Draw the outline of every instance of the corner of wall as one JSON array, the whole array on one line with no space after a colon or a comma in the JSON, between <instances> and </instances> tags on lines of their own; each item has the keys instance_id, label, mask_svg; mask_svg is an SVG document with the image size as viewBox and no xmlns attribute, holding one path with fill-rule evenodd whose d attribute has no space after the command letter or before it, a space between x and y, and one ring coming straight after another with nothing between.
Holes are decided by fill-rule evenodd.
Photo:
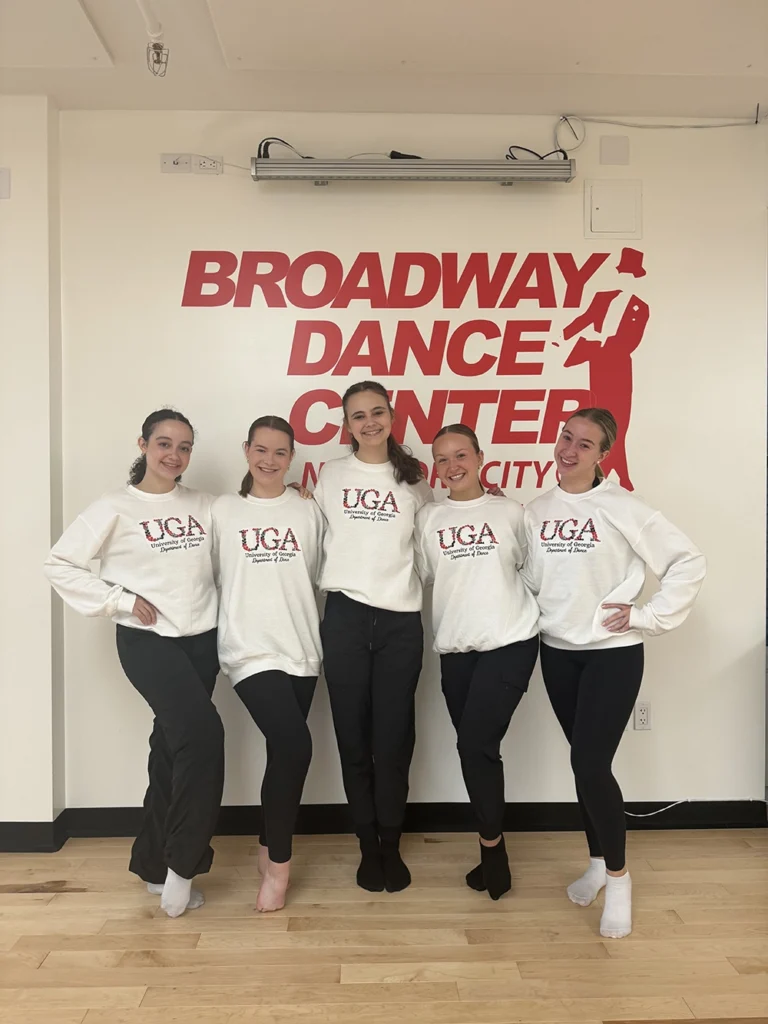
<instances>
[{"instance_id":1,"label":"corner of wall","mask_svg":"<svg viewBox=\"0 0 768 1024\"><path fill-rule=\"evenodd\" d=\"M63 532L63 422L62 363L61 242L59 143L60 112L49 101L48 112L48 181L49 295L49 403L50 527L52 544ZM51 628L53 807L54 819L65 809L66 801L64 634L63 603L52 591Z\"/></svg>"}]
</instances>

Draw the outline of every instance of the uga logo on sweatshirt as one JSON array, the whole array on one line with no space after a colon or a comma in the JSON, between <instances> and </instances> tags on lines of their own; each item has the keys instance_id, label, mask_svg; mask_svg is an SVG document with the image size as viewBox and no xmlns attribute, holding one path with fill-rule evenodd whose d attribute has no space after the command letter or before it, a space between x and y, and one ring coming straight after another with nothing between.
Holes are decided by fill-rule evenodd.
<instances>
[{"instance_id":1,"label":"uga logo on sweatshirt","mask_svg":"<svg viewBox=\"0 0 768 1024\"><path fill-rule=\"evenodd\" d=\"M158 517L153 519L140 522L145 538L153 550L165 551L195 548L202 544L206 536L206 532L198 520L189 513L185 522L182 517L174 516L163 518Z\"/></svg>"},{"instance_id":2,"label":"uga logo on sweatshirt","mask_svg":"<svg viewBox=\"0 0 768 1024\"><path fill-rule=\"evenodd\" d=\"M297 537L292 528L288 527L282 532L277 527L252 527L238 530L242 549L251 564L267 562L290 562L301 550Z\"/></svg>"},{"instance_id":3,"label":"uga logo on sweatshirt","mask_svg":"<svg viewBox=\"0 0 768 1024\"><path fill-rule=\"evenodd\" d=\"M392 521L400 512L393 490L383 492L375 488L355 488L342 488L342 505L345 517L350 520L361 519L377 522Z\"/></svg>"},{"instance_id":4,"label":"uga logo on sweatshirt","mask_svg":"<svg viewBox=\"0 0 768 1024\"><path fill-rule=\"evenodd\" d=\"M486 556L495 550L499 544L489 524L485 521L479 530L472 524L442 528L436 531L442 555L453 560L460 558Z\"/></svg>"},{"instance_id":5,"label":"uga logo on sweatshirt","mask_svg":"<svg viewBox=\"0 0 768 1024\"><path fill-rule=\"evenodd\" d=\"M540 534L541 546L549 553L577 553L589 551L601 542L593 519L591 517L583 521L573 518L566 519L544 520L541 524Z\"/></svg>"}]
</instances>

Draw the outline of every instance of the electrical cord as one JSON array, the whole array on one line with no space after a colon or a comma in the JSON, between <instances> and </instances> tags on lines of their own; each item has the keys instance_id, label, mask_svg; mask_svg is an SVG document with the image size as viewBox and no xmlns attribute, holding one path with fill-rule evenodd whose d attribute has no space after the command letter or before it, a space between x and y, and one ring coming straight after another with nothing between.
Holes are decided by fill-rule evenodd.
<instances>
[{"instance_id":1,"label":"electrical cord","mask_svg":"<svg viewBox=\"0 0 768 1024\"><path fill-rule=\"evenodd\" d=\"M290 150L301 159L316 159L311 156L303 154L288 142L278 137L267 137L260 141L257 151L257 159L268 159L272 145L282 146ZM419 155L393 150L387 152L360 152L344 158L349 160L365 156L379 156L394 160L399 159L422 159Z\"/></svg>"},{"instance_id":2,"label":"electrical cord","mask_svg":"<svg viewBox=\"0 0 768 1024\"><path fill-rule=\"evenodd\" d=\"M561 115L555 125L553 134L554 148L543 154L521 145L513 144L508 147L505 159L510 161L519 160L517 153L524 153L535 159L544 160L555 157L568 160L572 154L586 142L587 124L600 124L646 130L706 130L745 127L762 124L768 120L768 115L760 116L760 107L758 103L754 119L745 119L715 123L650 123L568 114ZM258 143L257 158L267 159L273 146L284 147L301 159L314 159L314 157L302 153L291 144L279 137L266 137ZM359 152L345 158L350 160L367 156L379 156L391 159L420 159L416 155L393 151L387 152ZM566 127L573 138L563 139L563 132ZM241 169L240 165L226 164Z\"/></svg>"},{"instance_id":3,"label":"electrical cord","mask_svg":"<svg viewBox=\"0 0 768 1024\"><path fill-rule=\"evenodd\" d=\"M290 150L302 159L314 159L299 152L293 145L278 137L268 137L261 140L258 147L257 157L262 158L268 158L271 146L276 145L282 146Z\"/></svg>"},{"instance_id":4,"label":"electrical cord","mask_svg":"<svg viewBox=\"0 0 768 1024\"><path fill-rule=\"evenodd\" d=\"M760 106L758 103L755 118L745 118L740 120L717 123L644 123L608 118L602 118L567 114L561 115L555 126L554 133L554 145L571 153L582 146L586 139L586 124L601 124L645 130L709 130L729 128L750 127L764 123L768 119L768 115L760 116ZM562 141L562 132L565 126L570 130L573 140ZM581 126L580 134L574 127L573 123Z\"/></svg>"},{"instance_id":5,"label":"electrical cord","mask_svg":"<svg viewBox=\"0 0 768 1024\"><path fill-rule=\"evenodd\" d=\"M519 145L509 145L505 159L511 161L519 159L515 154L515 151L524 152L540 160L544 160L556 155L565 160L569 159L568 154L564 148L560 146L545 154L541 154L527 147Z\"/></svg>"},{"instance_id":6,"label":"electrical cord","mask_svg":"<svg viewBox=\"0 0 768 1024\"><path fill-rule=\"evenodd\" d=\"M690 802L689 800L684 799L683 800L679 800L657 810L643 814L632 813L625 810L625 815L635 818L646 818L651 817L678 806Z\"/></svg>"}]
</instances>

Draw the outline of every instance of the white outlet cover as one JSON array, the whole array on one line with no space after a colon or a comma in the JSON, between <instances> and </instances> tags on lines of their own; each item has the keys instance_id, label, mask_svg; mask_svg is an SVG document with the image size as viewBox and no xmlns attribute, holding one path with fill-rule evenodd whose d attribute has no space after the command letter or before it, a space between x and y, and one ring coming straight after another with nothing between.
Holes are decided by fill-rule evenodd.
<instances>
[{"instance_id":1,"label":"white outlet cover","mask_svg":"<svg viewBox=\"0 0 768 1024\"><path fill-rule=\"evenodd\" d=\"M192 172L196 174L212 174L216 175L223 173L223 157L219 156L205 156L197 154L193 154L191 158L192 168Z\"/></svg>"},{"instance_id":2,"label":"white outlet cover","mask_svg":"<svg viewBox=\"0 0 768 1024\"><path fill-rule=\"evenodd\" d=\"M173 154L161 154L161 173L191 173L192 165L190 154Z\"/></svg>"}]
</instances>

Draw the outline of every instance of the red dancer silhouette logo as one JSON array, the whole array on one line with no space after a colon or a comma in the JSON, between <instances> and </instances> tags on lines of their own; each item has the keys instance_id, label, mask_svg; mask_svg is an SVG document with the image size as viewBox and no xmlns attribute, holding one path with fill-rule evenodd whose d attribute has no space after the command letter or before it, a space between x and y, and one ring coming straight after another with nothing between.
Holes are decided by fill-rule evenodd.
<instances>
[{"instance_id":1,"label":"red dancer silhouette logo","mask_svg":"<svg viewBox=\"0 0 768 1024\"><path fill-rule=\"evenodd\" d=\"M609 409L615 417L618 429L616 442L601 466L606 476L614 469L622 486L629 490L634 490L629 471L626 448L626 439L631 417L633 382L632 356L642 341L649 318L649 304L632 294L627 300L616 331L603 341L585 337L581 332L591 327L598 333L602 331L606 317L614 302L622 294L621 290L596 292L587 310L576 318L564 329L563 336L565 340L579 335L564 363L564 368L588 363L590 401L595 406ZM624 249L617 271L637 277L645 274L642 264L642 252Z\"/></svg>"}]
</instances>

